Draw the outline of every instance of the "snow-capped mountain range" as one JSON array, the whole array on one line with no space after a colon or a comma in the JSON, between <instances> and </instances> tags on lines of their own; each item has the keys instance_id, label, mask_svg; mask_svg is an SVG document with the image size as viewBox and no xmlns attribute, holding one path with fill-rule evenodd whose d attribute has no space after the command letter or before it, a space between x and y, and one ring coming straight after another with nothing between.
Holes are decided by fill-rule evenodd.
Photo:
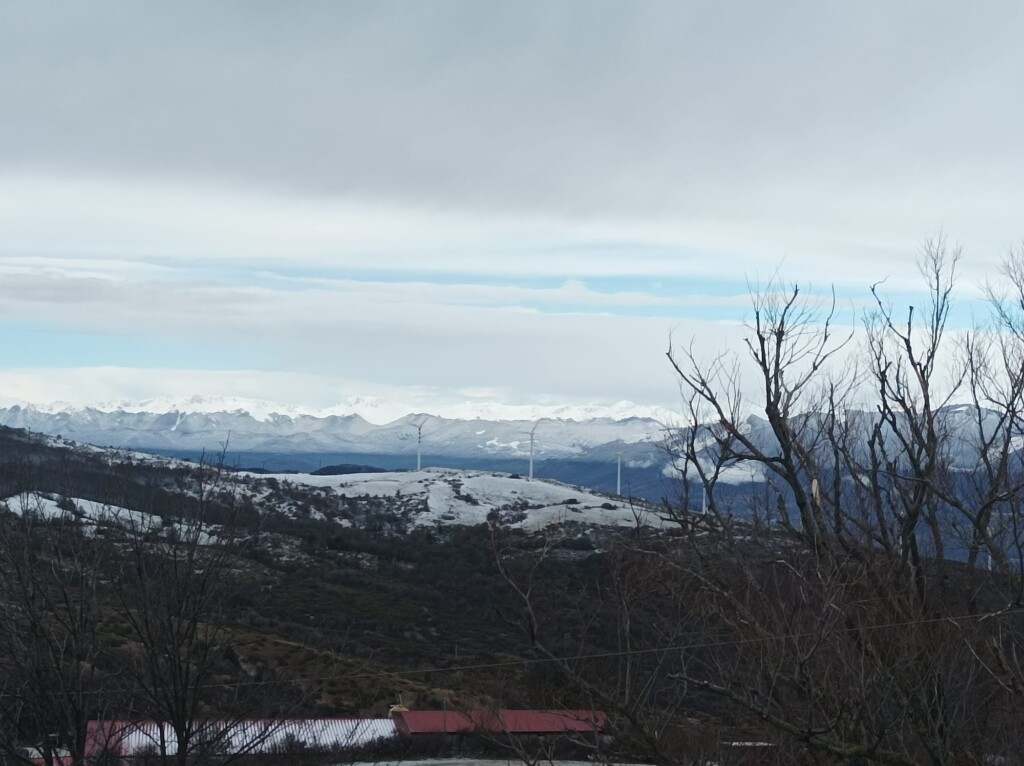
<instances>
[{"instance_id":1,"label":"snow-capped mountain range","mask_svg":"<svg viewBox=\"0 0 1024 766\"><path fill-rule=\"evenodd\" d=\"M227 441L232 451L275 453L342 453L394 455L415 453L420 437L424 454L469 457L522 457L530 454L531 430L537 458L572 458L604 445L653 445L661 442L671 411L623 402L608 407L586 406L518 406L470 403L438 408L435 412L423 413L383 400L365 397L347 400L332 408L318 410L236 398L191 397L183 400L156 399L85 406L57 403L45 405L21 404L0 408L0 425L65 436L80 442L144 450L216 450Z\"/></svg>"},{"instance_id":2,"label":"snow-capped mountain range","mask_svg":"<svg viewBox=\"0 0 1024 766\"><path fill-rule=\"evenodd\" d=\"M162 397L139 400L119 400L92 404L11 402L7 408L17 406L48 414L76 413L87 410L109 413L117 412L159 414L174 412L190 414L245 413L259 421L268 421L280 416L296 417L309 416L316 418L358 416L374 425L386 425L409 415L424 414L452 420L531 420L546 419L570 421L648 419L670 424L676 417L676 413L663 407L638 404L625 400L610 404L517 405L486 401L468 401L446 404L418 405L396 402L372 396L348 397L334 406L318 408L242 397L193 395L188 397Z\"/></svg>"}]
</instances>

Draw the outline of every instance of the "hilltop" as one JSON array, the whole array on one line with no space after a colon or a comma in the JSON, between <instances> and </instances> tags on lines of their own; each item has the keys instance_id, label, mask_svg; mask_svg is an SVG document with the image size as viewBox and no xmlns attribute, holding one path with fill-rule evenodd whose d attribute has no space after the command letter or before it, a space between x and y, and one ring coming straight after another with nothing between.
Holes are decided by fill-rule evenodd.
<instances>
[{"instance_id":1,"label":"hilltop","mask_svg":"<svg viewBox=\"0 0 1024 766\"><path fill-rule=\"evenodd\" d=\"M202 546L242 543L237 571L239 589L228 606L227 652L238 659L221 680L229 684L233 673L280 668L293 684L308 685L303 679L330 678L306 705L307 713L380 714L399 696L428 705L487 704L495 700L529 706L536 688L515 667L516 659L531 655L522 633L499 614L509 597L497 565L498 557L528 557L542 545L554 544L550 588L572 590L601 577L600 551L641 527L653 532L664 524L653 507L557 483L483 471L430 470L329 476L252 474L213 468L217 481L202 488L196 484L196 465L182 460L88 446L21 430L0 428L0 513L76 524L87 545L118 541L133 533L170 543L187 536L203 503ZM120 646L126 640L119 627L108 638ZM444 670L480 666L478 670Z\"/></svg>"}]
</instances>

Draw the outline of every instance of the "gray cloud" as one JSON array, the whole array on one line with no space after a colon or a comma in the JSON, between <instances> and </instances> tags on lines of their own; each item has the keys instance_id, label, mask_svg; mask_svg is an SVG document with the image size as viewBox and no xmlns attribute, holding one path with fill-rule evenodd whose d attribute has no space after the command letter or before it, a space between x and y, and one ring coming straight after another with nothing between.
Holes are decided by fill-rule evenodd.
<instances>
[{"instance_id":1,"label":"gray cloud","mask_svg":"<svg viewBox=\"0 0 1024 766\"><path fill-rule=\"evenodd\" d=\"M7 3L0 6L0 318L13 322L42 318L97 333L216 338L228 350L258 330L267 344L261 368L450 389L477 387L533 395L672 400L672 382L662 358L670 320L529 312L515 305L562 298L515 287L520 277L673 276L736 284L780 263L795 279L860 285L889 276L894 291L911 283L917 241L941 228L968 246L965 274L979 278L1024 231L1022 107L1024 7L1017 3L659 2L242 2ZM295 263L313 279L359 271L497 275L506 280L493 288L359 285L335 280L318 293L254 287L237 274ZM712 351L735 341L735 330L688 322ZM607 304L655 304L631 287ZM602 296L580 290L565 299L598 307Z\"/></svg>"},{"instance_id":2,"label":"gray cloud","mask_svg":"<svg viewBox=\"0 0 1024 766\"><path fill-rule=\"evenodd\" d=\"M650 214L794 220L798 212L824 212L847 224L873 203L944 217L941 190L976 190L986 197L1015 189L1022 168L1018 132L1024 57L1018 44L1023 11L1018 4L902 3L594 3L342 3L8 4L0 13L0 94L6 114L0 134L0 165L9 169L207 179L318 194L360 196L464 207L596 216Z\"/></svg>"},{"instance_id":3,"label":"gray cloud","mask_svg":"<svg viewBox=\"0 0 1024 766\"><path fill-rule=\"evenodd\" d=\"M523 401L544 392L567 401L612 400L631 396L641 401L669 402L673 397L673 384L663 357L669 326L663 319L638 319L588 314L548 314L509 307L498 308L438 301L434 295L409 293L404 300L388 299L388 285L288 292L200 283L164 284L51 274L7 274L0 282L0 319L29 317L50 327L110 338L142 337L159 346L166 339L220 349L222 361L269 371L280 370L404 385L426 386L449 392L468 387L504 388ZM711 323L695 323L694 332Z\"/></svg>"}]
</instances>

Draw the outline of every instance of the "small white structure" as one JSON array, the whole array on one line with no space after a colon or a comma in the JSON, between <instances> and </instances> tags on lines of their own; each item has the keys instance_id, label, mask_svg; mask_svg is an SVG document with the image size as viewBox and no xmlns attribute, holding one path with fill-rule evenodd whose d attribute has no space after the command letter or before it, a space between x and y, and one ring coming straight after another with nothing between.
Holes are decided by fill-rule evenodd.
<instances>
[{"instance_id":1,"label":"small white structure","mask_svg":"<svg viewBox=\"0 0 1024 766\"><path fill-rule=\"evenodd\" d=\"M234 721L196 721L192 747L198 750L213 750L226 754L269 754L302 751L341 751L370 746L398 736L393 719L324 718L320 719L265 719ZM149 754L177 754L178 742L169 724L150 721L94 721L89 724L87 743L87 756L94 757L104 754L127 759Z\"/></svg>"}]
</instances>

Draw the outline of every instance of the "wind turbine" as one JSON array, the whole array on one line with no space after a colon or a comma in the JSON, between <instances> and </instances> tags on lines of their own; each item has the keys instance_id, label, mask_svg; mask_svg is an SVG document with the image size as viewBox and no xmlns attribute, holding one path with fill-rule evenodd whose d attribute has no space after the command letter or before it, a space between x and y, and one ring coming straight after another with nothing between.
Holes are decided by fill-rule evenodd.
<instances>
[{"instance_id":1,"label":"wind turbine","mask_svg":"<svg viewBox=\"0 0 1024 766\"><path fill-rule=\"evenodd\" d=\"M417 461L416 470L420 472L422 463L421 459L422 455L422 432L424 421L422 420L415 424L417 431Z\"/></svg>"},{"instance_id":2,"label":"wind turbine","mask_svg":"<svg viewBox=\"0 0 1024 766\"><path fill-rule=\"evenodd\" d=\"M535 432L540 423L543 418L537 420L529 432L530 438L529 469L528 477L531 482L533 478L534 462L534 454Z\"/></svg>"},{"instance_id":3,"label":"wind turbine","mask_svg":"<svg viewBox=\"0 0 1024 766\"><path fill-rule=\"evenodd\" d=\"M617 472L616 495L621 497L621 480L622 454L621 449L616 453L617 457ZM621 448L621 439L619 445Z\"/></svg>"}]
</instances>

